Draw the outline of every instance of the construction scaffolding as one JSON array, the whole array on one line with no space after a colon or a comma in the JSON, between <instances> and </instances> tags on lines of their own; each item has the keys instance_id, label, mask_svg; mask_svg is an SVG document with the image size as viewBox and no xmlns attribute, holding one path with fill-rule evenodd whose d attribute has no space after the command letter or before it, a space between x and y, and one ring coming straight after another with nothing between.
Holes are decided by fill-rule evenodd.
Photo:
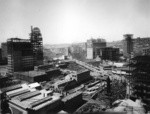
<instances>
[{"instance_id":1,"label":"construction scaffolding","mask_svg":"<svg viewBox=\"0 0 150 114\"><path fill-rule=\"evenodd\" d=\"M43 63L43 45L42 36L39 28L35 27L34 28L31 26L30 40L33 47L33 51L34 61L34 66L42 65Z\"/></svg>"}]
</instances>

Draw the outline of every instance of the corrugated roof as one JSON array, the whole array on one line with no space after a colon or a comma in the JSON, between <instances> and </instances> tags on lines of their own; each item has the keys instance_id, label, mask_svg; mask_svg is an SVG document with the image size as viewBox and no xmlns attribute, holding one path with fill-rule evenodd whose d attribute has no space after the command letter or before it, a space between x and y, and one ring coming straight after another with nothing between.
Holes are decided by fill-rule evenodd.
<instances>
[{"instance_id":1,"label":"corrugated roof","mask_svg":"<svg viewBox=\"0 0 150 114\"><path fill-rule=\"evenodd\" d=\"M17 72L17 74L20 74L31 77L35 77L47 74L44 72L46 71L38 71L32 70L34 71L22 72Z\"/></svg>"},{"instance_id":2,"label":"corrugated roof","mask_svg":"<svg viewBox=\"0 0 150 114\"><path fill-rule=\"evenodd\" d=\"M41 92L39 91L32 91L34 92L30 92L20 96L18 96L18 99L21 101L25 100L30 98L41 94Z\"/></svg>"},{"instance_id":3,"label":"corrugated roof","mask_svg":"<svg viewBox=\"0 0 150 114\"><path fill-rule=\"evenodd\" d=\"M11 91L22 88L23 87L19 84L20 85L16 85L8 87L1 89L3 92L7 92Z\"/></svg>"},{"instance_id":4,"label":"corrugated roof","mask_svg":"<svg viewBox=\"0 0 150 114\"><path fill-rule=\"evenodd\" d=\"M86 69L78 72L76 73L79 74L90 71L91 70Z\"/></svg>"},{"instance_id":5,"label":"corrugated roof","mask_svg":"<svg viewBox=\"0 0 150 114\"><path fill-rule=\"evenodd\" d=\"M63 102L65 102L72 99L73 98L83 93L81 92L78 92L71 94L62 99Z\"/></svg>"},{"instance_id":6,"label":"corrugated roof","mask_svg":"<svg viewBox=\"0 0 150 114\"><path fill-rule=\"evenodd\" d=\"M37 101L30 103L30 105L32 108L45 102L52 100L52 98L53 97L50 96L46 97Z\"/></svg>"},{"instance_id":7,"label":"corrugated roof","mask_svg":"<svg viewBox=\"0 0 150 114\"><path fill-rule=\"evenodd\" d=\"M30 92L30 90L26 89L15 93L9 94L11 95L8 95L10 98L23 94Z\"/></svg>"}]
</instances>

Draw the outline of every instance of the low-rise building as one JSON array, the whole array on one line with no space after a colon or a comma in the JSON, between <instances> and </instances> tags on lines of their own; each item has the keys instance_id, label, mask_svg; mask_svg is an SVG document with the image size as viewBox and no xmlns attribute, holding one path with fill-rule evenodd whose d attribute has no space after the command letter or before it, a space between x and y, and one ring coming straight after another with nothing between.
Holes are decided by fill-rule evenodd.
<instances>
[{"instance_id":1,"label":"low-rise building","mask_svg":"<svg viewBox=\"0 0 150 114\"><path fill-rule=\"evenodd\" d=\"M9 98L10 98L9 102L9 106L13 114L19 114L17 113L26 114L47 114L54 111L56 107L58 109L59 106L63 104L62 103L60 97L55 95L56 96L50 95L45 95L49 92L45 90L36 90L35 88L31 88L29 85L25 84L24 84L20 86L11 89L7 92L6 93Z\"/></svg>"},{"instance_id":2,"label":"low-rise building","mask_svg":"<svg viewBox=\"0 0 150 114\"><path fill-rule=\"evenodd\" d=\"M79 84L82 83L83 83L91 79L90 72L90 70L82 70L84 71L77 72L76 79Z\"/></svg>"},{"instance_id":3,"label":"low-rise building","mask_svg":"<svg viewBox=\"0 0 150 114\"><path fill-rule=\"evenodd\" d=\"M49 69L53 67L53 64L46 64L48 65L44 65L34 66L34 70L45 70Z\"/></svg>"},{"instance_id":4,"label":"low-rise building","mask_svg":"<svg viewBox=\"0 0 150 114\"><path fill-rule=\"evenodd\" d=\"M45 71L28 71L26 72L16 72L15 71L14 76L18 79L32 83L35 82L39 82L48 80L48 77Z\"/></svg>"},{"instance_id":5,"label":"low-rise building","mask_svg":"<svg viewBox=\"0 0 150 114\"><path fill-rule=\"evenodd\" d=\"M69 112L80 107L82 104L83 106L82 92L78 92L71 94L62 99L62 101L64 104L64 110L68 111Z\"/></svg>"},{"instance_id":6,"label":"low-rise building","mask_svg":"<svg viewBox=\"0 0 150 114\"><path fill-rule=\"evenodd\" d=\"M62 93L67 91L77 86L78 85L77 81L73 79L74 80L62 80L55 83L54 84L54 88L57 92L58 91Z\"/></svg>"},{"instance_id":7,"label":"low-rise building","mask_svg":"<svg viewBox=\"0 0 150 114\"><path fill-rule=\"evenodd\" d=\"M23 80L31 83L36 82L49 81L52 77L57 76L59 76L61 73L62 72L58 69L50 69L45 71L43 70L36 70L38 71L35 70L23 72L15 72L14 75L17 79Z\"/></svg>"}]
</instances>

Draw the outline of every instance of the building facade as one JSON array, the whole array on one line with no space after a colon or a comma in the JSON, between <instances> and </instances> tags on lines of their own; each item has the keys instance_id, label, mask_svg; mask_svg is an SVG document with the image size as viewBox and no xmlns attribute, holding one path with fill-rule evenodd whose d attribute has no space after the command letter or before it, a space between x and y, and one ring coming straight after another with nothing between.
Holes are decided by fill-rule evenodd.
<instances>
[{"instance_id":1,"label":"building facade","mask_svg":"<svg viewBox=\"0 0 150 114\"><path fill-rule=\"evenodd\" d=\"M142 38L139 37L133 40L133 52L135 56L146 54L150 53L148 51L150 47L150 37L146 37Z\"/></svg>"},{"instance_id":2,"label":"building facade","mask_svg":"<svg viewBox=\"0 0 150 114\"><path fill-rule=\"evenodd\" d=\"M24 39L15 38L11 38L7 40L7 48L8 64L7 69L8 67L8 73L13 74L15 72L19 71L23 71L32 70L34 68L33 63L33 56L32 43L31 45L30 40Z\"/></svg>"},{"instance_id":3,"label":"building facade","mask_svg":"<svg viewBox=\"0 0 150 114\"><path fill-rule=\"evenodd\" d=\"M102 49L106 47L106 41L103 39L89 39L91 40L87 40L87 45L86 43L87 51L87 59L94 59L98 56L101 57L102 55Z\"/></svg>"},{"instance_id":4,"label":"building facade","mask_svg":"<svg viewBox=\"0 0 150 114\"><path fill-rule=\"evenodd\" d=\"M0 64L6 65L7 63L7 43L1 43L1 60Z\"/></svg>"},{"instance_id":5,"label":"building facade","mask_svg":"<svg viewBox=\"0 0 150 114\"><path fill-rule=\"evenodd\" d=\"M102 53L102 59L105 60L118 61L119 57L119 48L107 47L105 48L103 48Z\"/></svg>"},{"instance_id":6,"label":"building facade","mask_svg":"<svg viewBox=\"0 0 150 114\"><path fill-rule=\"evenodd\" d=\"M4 59L7 58L7 42L2 42L4 43L1 43L2 55L3 60Z\"/></svg>"},{"instance_id":7,"label":"building facade","mask_svg":"<svg viewBox=\"0 0 150 114\"><path fill-rule=\"evenodd\" d=\"M140 38L140 37L133 39L133 34L126 34L124 35L123 46L123 53L124 57L128 57L127 58L131 57L132 54L134 57L136 56L143 55L149 55L150 53L150 37L148 37Z\"/></svg>"},{"instance_id":8,"label":"building facade","mask_svg":"<svg viewBox=\"0 0 150 114\"><path fill-rule=\"evenodd\" d=\"M43 63L43 46L42 35L39 28L36 27L32 28L31 26L30 40L33 47L33 51L34 61L34 66L42 65Z\"/></svg>"},{"instance_id":9,"label":"building facade","mask_svg":"<svg viewBox=\"0 0 150 114\"><path fill-rule=\"evenodd\" d=\"M130 55L133 51L133 34L126 34L124 35L123 46L123 53L124 57L129 57Z\"/></svg>"},{"instance_id":10,"label":"building facade","mask_svg":"<svg viewBox=\"0 0 150 114\"><path fill-rule=\"evenodd\" d=\"M131 62L130 67L135 69L132 72L131 70L130 84L132 88L131 91L131 97L136 98L142 98L142 99L144 102L145 103L149 106L150 106L150 74L149 76L150 70L150 56L146 55L147 56L143 55L145 56L141 55L143 56L137 56L131 59Z\"/></svg>"},{"instance_id":11,"label":"building facade","mask_svg":"<svg viewBox=\"0 0 150 114\"><path fill-rule=\"evenodd\" d=\"M150 55L150 47L147 47L142 49L142 54L145 55Z\"/></svg>"}]
</instances>

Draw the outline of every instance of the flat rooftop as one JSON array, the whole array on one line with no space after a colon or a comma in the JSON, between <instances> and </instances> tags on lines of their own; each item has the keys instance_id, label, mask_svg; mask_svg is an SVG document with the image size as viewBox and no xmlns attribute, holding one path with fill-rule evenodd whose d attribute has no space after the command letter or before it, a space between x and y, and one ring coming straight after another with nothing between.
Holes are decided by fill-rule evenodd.
<instances>
[{"instance_id":1,"label":"flat rooftop","mask_svg":"<svg viewBox=\"0 0 150 114\"><path fill-rule=\"evenodd\" d=\"M85 69L84 70L78 71L77 74L78 74L90 71L91 70Z\"/></svg>"},{"instance_id":2,"label":"flat rooftop","mask_svg":"<svg viewBox=\"0 0 150 114\"><path fill-rule=\"evenodd\" d=\"M63 79L65 80L60 80L54 83L54 84L59 85L72 81L73 80L67 80Z\"/></svg>"},{"instance_id":3,"label":"flat rooftop","mask_svg":"<svg viewBox=\"0 0 150 114\"><path fill-rule=\"evenodd\" d=\"M44 93L48 91L44 90L38 91L34 90L36 91L32 91L25 93L22 94L12 98L9 102L11 104L15 105L24 109L28 109L26 108L30 109L37 110L44 107L45 106L49 105L58 100L60 100L60 97L58 96L50 96L44 97Z\"/></svg>"},{"instance_id":4,"label":"flat rooftop","mask_svg":"<svg viewBox=\"0 0 150 114\"><path fill-rule=\"evenodd\" d=\"M31 91L35 91L35 89L33 87L32 89L26 84L20 84L22 85L11 86L7 88L9 91L6 91L6 94L9 96L14 96L14 94L19 92L22 91L27 90Z\"/></svg>"},{"instance_id":5,"label":"flat rooftop","mask_svg":"<svg viewBox=\"0 0 150 114\"><path fill-rule=\"evenodd\" d=\"M17 85L16 85L4 88L0 89L4 92L9 92L14 90L21 89L23 87L19 84Z\"/></svg>"},{"instance_id":6,"label":"flat rooftop","mask_svg":"<svg viewBox=\"0 0 150 114\"><path fill-rule=\"evenodd\" d=\"M20 74L31 77L35 77L43 75L47 74L46 73L45 71L37 71L33 70L33 71L19 72L15 72L16 74Z\"/></svg>"},{"instance_id":7,"label":"flat rooftop","mask_svg":"<svg viewBox=\"0 0 150 114\"><path fill-rule=\"evenodd\" d=\"M63 102L65 102L72 99L77 96L83 93L81 92L78 92L71 94L62 99Z\"/></svg>"}]
</instances>

